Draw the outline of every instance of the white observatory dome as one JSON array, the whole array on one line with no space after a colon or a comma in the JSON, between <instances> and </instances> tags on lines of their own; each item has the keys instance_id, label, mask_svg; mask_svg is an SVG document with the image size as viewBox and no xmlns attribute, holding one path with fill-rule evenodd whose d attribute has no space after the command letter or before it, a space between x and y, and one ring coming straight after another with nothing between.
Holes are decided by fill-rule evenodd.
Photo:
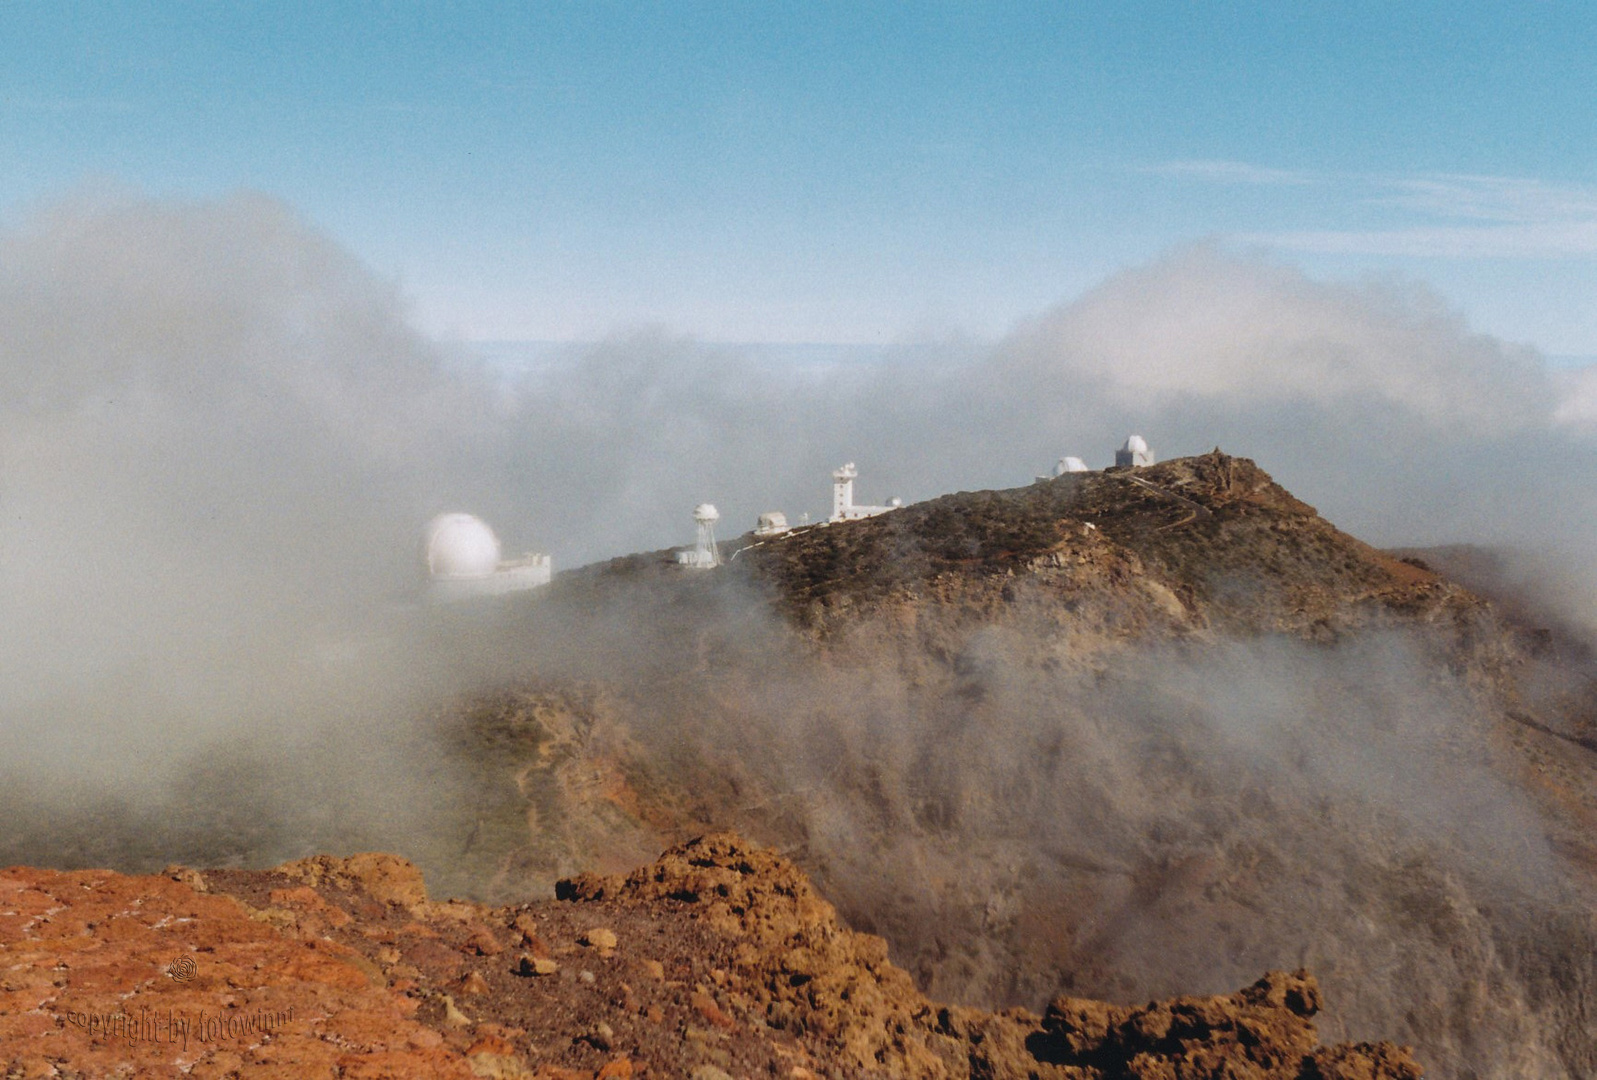
<instances>
[{"instance_id":1,"label":"white observatory dome","mask_svg":"<svg viewBox=\"0 0 1597 1080\"><path fill-rule=\"evenodd\" d=\"M714 522L718 520L720 516L714 505L708 503L704 503L695 507L693 514L695 522Z\"/></svg>"},{"instance_id":2,"label":"white observatory dome","mask_svg":"<svg viewBox=\"0 0 1597 1080\"><path fill-rule=\"evenodd\" d=\"M500 542L490 527L478 517L464 513L447 513L435 517L428 525L426 551L428 571L434 577L459 578L487 577L496 571L501 557Z\"/></svg>"},{"instance_id":3,"label":"white observatory dome","mask_svg":"<svg viewBox=\"0 0 1597 1080\"><path fill-rule=\"evenodd\" d=\"M1125 444L1122 448L1122 452L1133 453L1148 453L1148 445L1142 436L1134 434L1128 437Z\"/></svg>"}]
</instances>

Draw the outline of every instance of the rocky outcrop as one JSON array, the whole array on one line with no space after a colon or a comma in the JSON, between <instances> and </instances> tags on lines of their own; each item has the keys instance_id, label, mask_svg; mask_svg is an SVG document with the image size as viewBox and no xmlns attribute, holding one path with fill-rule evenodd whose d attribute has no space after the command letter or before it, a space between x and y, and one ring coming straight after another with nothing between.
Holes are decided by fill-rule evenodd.
<instances>
[{"instance_id":1,"label":"rocky outcrop","mask_svg":"<svg viewBox=\"0 0 1597 1080\"><path fill-rule=\"evenodd\" d=\"M769 1025L810 1039L848 1075L926 1078L1058 1078L1062 1080L1246 1078L1250 1080L1383 1077L1419 1080L1421 1072L1406 1050L1387 1043L1319 1047L1312 1019L1321 1006L1319 986L1308 972L1272 972L1242 991L1225 997L1183 998L1133 1008L1061 996L1040 1017L1022 1008L995 1012L936 1006L916 991L910 978L888 960L885 940L846 929L804 876L782 858L722 833L696 839L622 879L588 875L562 882L560 894L567 899L642 904L672 902L696 907L706 922L740 940L733 957L744 992Z\"/></svg>"},{"instance_id":2,"label":"rocky outcrop","mask_svg":"<svg viewBox=\"0 0 1597 1080\"><path fill-rule=\"evenodd\" d=\"M625 877L586 875L562 882L557 900L494 908L428 900L413 866L393 856L316 857L266 871L172 869L159 877L14 868L0 872L0 1061L8 1077L188 1074L197 1077L536 1077L548 1080L624 1080L631 1077L811 1077L1002 1078L1419 1078L1408 1052L1393 1045L1318 1047L1311 1018L1319 1006L1319 989L1307 973L1274 973L1229 997L1185 998L1133 1008L1061 997L1042 1015L935 1006L889 960L883 939L850 931L792 863L727 833L695 839Z\"/></svg>"}]
</instances>

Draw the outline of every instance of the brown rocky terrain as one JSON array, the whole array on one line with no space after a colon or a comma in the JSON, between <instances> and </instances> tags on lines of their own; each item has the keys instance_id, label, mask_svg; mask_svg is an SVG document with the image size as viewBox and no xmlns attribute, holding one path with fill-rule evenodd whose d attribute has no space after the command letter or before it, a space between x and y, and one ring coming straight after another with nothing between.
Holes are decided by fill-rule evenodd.
<instances>
[{"instance_id":1,"label":"brown rocky terrain","mask_svg":"<svg viewBox=\"0 0 1597 1080\"><path fill-rule=\"evenodd\" d=\"M1588 1076L1597 1066L1597 1045L1582 1017L1597 983L1592 956L1597 774L1585 737L1595 711L1591 668L1531 611L1495 606L1411 553L1384 553L1338 530L1249 461L1216 453L1141 469L1070 475L1015 490L953 494L870 519L729 545L730 565L712 575L683 574L662 555L630 557L564 577L541 603L502 612L501 636L542 653L537 676L466 714L458 730L465 745L495 742L505 759L536 762L537 715L573 734L531 787L545 828L495 851L495 883L536 889L614 846L635 850L729 824L785 851L812 873L853 924L882 935L924 993L973 1005L1040 1009L1060 992L1127 1001L1236 987L1266 968L1314 967L1327 983L1337 1033L1415 1043L1436 1076ZM582 626L581 653L563 652L553 633ZM505 716L523 717L519 748L506 741Z\"/></svg>"},{"instance_id":2,"label":"brown rocky terrain","mask_svg":"<svg viewBox=\"0 0 1597 1080\"><path fill-rule=\"evenodd\" d=\"M1009 491L959 492L870 519L724 545L729 562L714 573L684 572L664 551L564 573L538 596L435 612L417 664L447 657L456 682L482 690L379 733L423 769L386 805L404 814L288 816L264 792L296 788L303 756L274 773L230 749L219 767L203 761L165 805L136 816L117 804L40 825L21 814L0 844L0 861L153 870L172 860L231 867L208 880L320 851L397 850L423 867L436 891L507 909L587 870L615 876L696 835L734 828L803 869L854 929L878 936L914 994L950 1004L933 1026L901 1020L906 1047L1021 1046L1035 1064L1114 1071L1122 1035L1209 1010L1266 971L1314 970L1324 993L1318 1025L1336 1042L1409 1044L1434 1078L1597 1076L1597 1040L1587 1019L1597 1001L1597 709L1590 652L1531 604L1498 604L1467 588L1433 552L1381 552L1338 530L1249 461L1216 452L1147 468L1071 475ZM629 904L626 888L578 877L583 903ZM740 969L719 959L691 984L712 992ZM1127 1012L1134 1004L1186 996L1185 1011ZM1072 1023L1064 998L1109 1001ZM564 1064L594 1070L606 1061L594 1055Z\"/></svg>"},{"instance_id":3,"label":"brown rocky terrain","mask_svg":"<svg viewBox=\"0 0 1597 1080\"><path fill-rule=\"evenodd\" d=\"M1306 972L1273 972L1235 994L1126 1007L1061 996L1041 1016L1020 1008L997 1013L935 1005L888 959L884 940L846 929L800 871L779 856L726 834L697 838L624 877L583 875L560 884L560 898L498 907L428 899L418 870L394 856L315 857L263 871L170 869L158 877L13 868L0 875L0 1065L10 1077L537 1077L552 1080L625 1080L632 1077L962 1077L1414 1080L1422 1074L1406 1050L1390 1044L1319 1046L1312 1018L1321 1006L1318 985Z\"/></svg>"}]
</instances>

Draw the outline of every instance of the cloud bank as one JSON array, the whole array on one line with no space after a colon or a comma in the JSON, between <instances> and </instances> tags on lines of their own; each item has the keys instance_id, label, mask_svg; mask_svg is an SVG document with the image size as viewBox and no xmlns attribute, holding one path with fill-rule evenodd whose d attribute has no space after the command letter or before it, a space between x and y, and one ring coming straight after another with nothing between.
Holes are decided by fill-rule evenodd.
<instances>
[{"instance_id":1,"label":"cloud bank","mask_svg":"<svg viewBox=\"0 0 1597 1080\"><path fill-rule=\"evenodd\" d=\"M1597 482L1597 386L1586 371L1550 373L1532 352L1475 333L1437 297L1416 283L1315 281L1292 267L1196 246L1122 273L1027 323L991 348L960 341L904 346L876 365L801 369L661 330L628 331L523 377L492 370L410 328L401 295L286 207L261 195L187 204L113 195L77 198L42 210L0 236L0 710L10 749L0 772L1 855L56 863L282 858L317 850L410 846L407 838L436 835L472 777L450 769L427 723L430 709L504 670L597 673L679 656L664 630L619 617L600 642L550 630L546 655L505 640L485 651L468 621L438 619L418 602L420 530L435 512L464 509L491 520L511 550L552 550L558 567L691 540L690 507L712 500L733 530L767 509L824 514L830 468L858 461L862 502L1024 484L1068 453L1101 468L1128 431L1144 433L1164 458L1222 448L1252 458L1341 526L1375 543L1504 542L1535 552L1542 597L1574 625L1591 625L1590 525ZM1127 874L1082 863L1077 841L1155 865L1206 822L1229 844L1273 851L1272 806L1249 788L1255 773L1293 775L1308 801L1326 791L1351 825L1328 824L1324 848L1363 874L1365 843L1388 817L1438 851L1474 846L1487 862L1530 832L1515 801L1489 785L1449 783L1490 753L1489 741L1456 701L1415 695L1400 648L1337 658L1243 651L1152 685L1123 677L1110 697L1007 677L997 641L990 698L1017 741L998 743L952 698L931 710L948 747L928 755L906 729L903 688L870 672L853 712L801 712L791 727L748 730L748 759L790 788L848 759L908 785L904 805L937 805L996 844L994 859L1044 838L1060 849L1058 880ZM809 826L854 906L890 913L863 882L970 873L969 847L881 846L865 868L847 865L860 808L841 795L808 805ZM1133 934L1111 889L1082 930L1112 962L1152 971L1178 943ZM1201 768L1164 775L1103 719L1201 757ZM757 654L749 699L786 687L802 703L810 674ZM1436 766L1418 802L1373 780L1398 756ZM1001 928L1025 917L1018 879L984 918ZM1238 947L1225 978L1252 968L1290 935ZM1180 954L1168 977L1218 978L1210 956ZM1038 753L1060 737L1075 741L1052 777L1037 774ZM1118 776L1136 805L1073 795ZM1346 728L1317 724L1325 698L1352 703ZM1011 808L1021 796L1039 825L1013 837ZM1323 911L1308 904L1288 930L1313 935ZM696 697L681 722L655 733L674 740L701 711ZM1535 888L1540 852L1516 887ZM748 633L744 649L783 639ZM1394 971L1413 956L1382 954ZM1434 720L1458 714L1448 737Z\"/></svg>"},{"instance_id":2,"label":"cloud bank","mask_svg":"<svg viewBox=\"0 0 1597 1080\"><path fill-rule=\"evenodd\" d=\"M420 529L435 512L466 509L492 521L511 550L552 550L558 567L691 540L690 507L712 500L730 532L769 509L824 514L830 468L858 461L862 502L1025 483L1067 452L1102 467L1127 431L1141 431L1164 457L1222 448L1255 459L1338 524L1376 543L1516 543L1564 566L1574 622L1582 622L1597 464L1597 408L1586 372L1549 373L1530 351L1479 335L1419 284L1317 282L1291 267L1196 246L1127 272L1025 324L992 348L961 342L905 345L879 364L802 369L770 363L757 349L710 345L663 330L626 331L526 377L508 377L412 330L399 292L278 201L252 194L196 204L99 193L46 206L0 236L0 714L35 775L70 777L91 796L98 781L159 790L198 750L237 739L348 737L453 686L448 648L413 657Z\"/></svg>"}]
</instances>

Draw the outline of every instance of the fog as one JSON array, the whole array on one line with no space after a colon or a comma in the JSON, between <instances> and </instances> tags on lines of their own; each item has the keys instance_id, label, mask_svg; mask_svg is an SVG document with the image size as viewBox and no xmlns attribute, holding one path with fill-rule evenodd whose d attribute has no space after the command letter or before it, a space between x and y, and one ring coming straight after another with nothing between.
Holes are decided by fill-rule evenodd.
<instances>
[{"instance_id":1,"label":"fog","mask_svg":"<svg viewBox=\"0 0 1597 1080\"><path fill-rule=\"evenodd\" d=\"M380 845L405 852L474 782L439 754L430 718L490 678L611 677L639 695L679 643L630 611L569 626L543 624L507 646L421 603L419 536L432 514L464 509L493 523L510 551L551 551L557 568L692 541L691 507L712 500L729 536L769 509L824 514L831 468L855 460L862 503L1025 484L1067 453L1102 468L1128 432L1142 432L1163 459L1221 448L1253 459L1342 528L1376 544L1481 543L1519 548L1541 603L1579 631L1592 625L1589 539L1597 481L1597 381L1584 372L1550 373L1534 351L1478 334L1421 283L1314 281L1290 266L1198 245L1119 274L991 342L905 340L871 364L783 366L754 348L699 343L688 328L628 328L520 374L411 328L403 294L282 203L253 193L196 203L96 191L33 210L0 235L0 715L6 734L1 860L153 866L172 859L254 861ZM799 801L767 824L803 833L813 865L854 916L933 954L918 924L976 936L959 961L917 972L928 986L956 997L1029 999L1052 988L1006 968L1039 889L1074 896L1079 985L1128 995L1241 985L1264 963L1349 959L1348 939L1374 957L1334 977L1384 986L1347 1011L1366 1038L1424 948L1352 926L1332 901L1349 882L1422 864L1425 905L1461 888L1458 919L1484 926L1490 903L1563 912L1567 888L1530 806L1504 780L1474 703L1437 684L1430 642L1383 639L1325 654L1270 642L1075 679L1030 673L997 631L972 657L988 704L926 703L892 667L816 669L746 595L727 608L754 626L728 661L715 708L681 697L631 714L641 744L739 761L762 792ZM1200 851L1222 862L1247 855L1261 882L1300 890L1302 903L1248 940L1245 902L1211 925L1212 911L1161 909L1136 882ZM1436 979L1498 978L1506 966L1488 958L1431 970ZM1552 1038L1510 1016L1486 1024L1503 1045ZM941 914L906 893L968 878ZM1278 822L1318 822L1307 839L1283 835ZM998 906L971 922L973 888ZM1497 947L1529 939L1516 915ZM1401 911L1403 890L1392 884L1377 907ZM807 710L818 686L840 705ZM1223 962L1201 942L1234 939Z\"/></svg>"},{"instance_id":2,"label":"fog","mask_svg":"<svg viewBox=\"0 0 1597 1080\"><path fill-rule=\"evenodd\" d=\"M1587 552L1597 474L1597 413L1585 372L1551 374L1533 352L1477 334L1419 283L1313 281L1291 267L1198 246L1124 273L1038 317L997 343L907 341L866 365L781 365L750 348L700 343L674 329L630 329L519 376L410 328L403 295L282 203L258 194L190 203L98 190L32 209L0 237L0 710L15 747L10 766L39 780L161 788L190 751L222 738L282 743L358 730L452 687L447 657L419 663L404 639L417 628L419 534L430 515L451 509L478 513L497 527L508 551L550 550L557 568L691 540L690 507L713 500L730 535L768 509L824 515L831 467L858 461L860 502L1023 484L1069 452L1100 468L1127 431L1143 432L1163 458L1221 447L1256 460L1340 526L1377 544L1496 543L1534 552L1543 592L1583 626L1592 589Z\"/></svg>"}]
</instances>

